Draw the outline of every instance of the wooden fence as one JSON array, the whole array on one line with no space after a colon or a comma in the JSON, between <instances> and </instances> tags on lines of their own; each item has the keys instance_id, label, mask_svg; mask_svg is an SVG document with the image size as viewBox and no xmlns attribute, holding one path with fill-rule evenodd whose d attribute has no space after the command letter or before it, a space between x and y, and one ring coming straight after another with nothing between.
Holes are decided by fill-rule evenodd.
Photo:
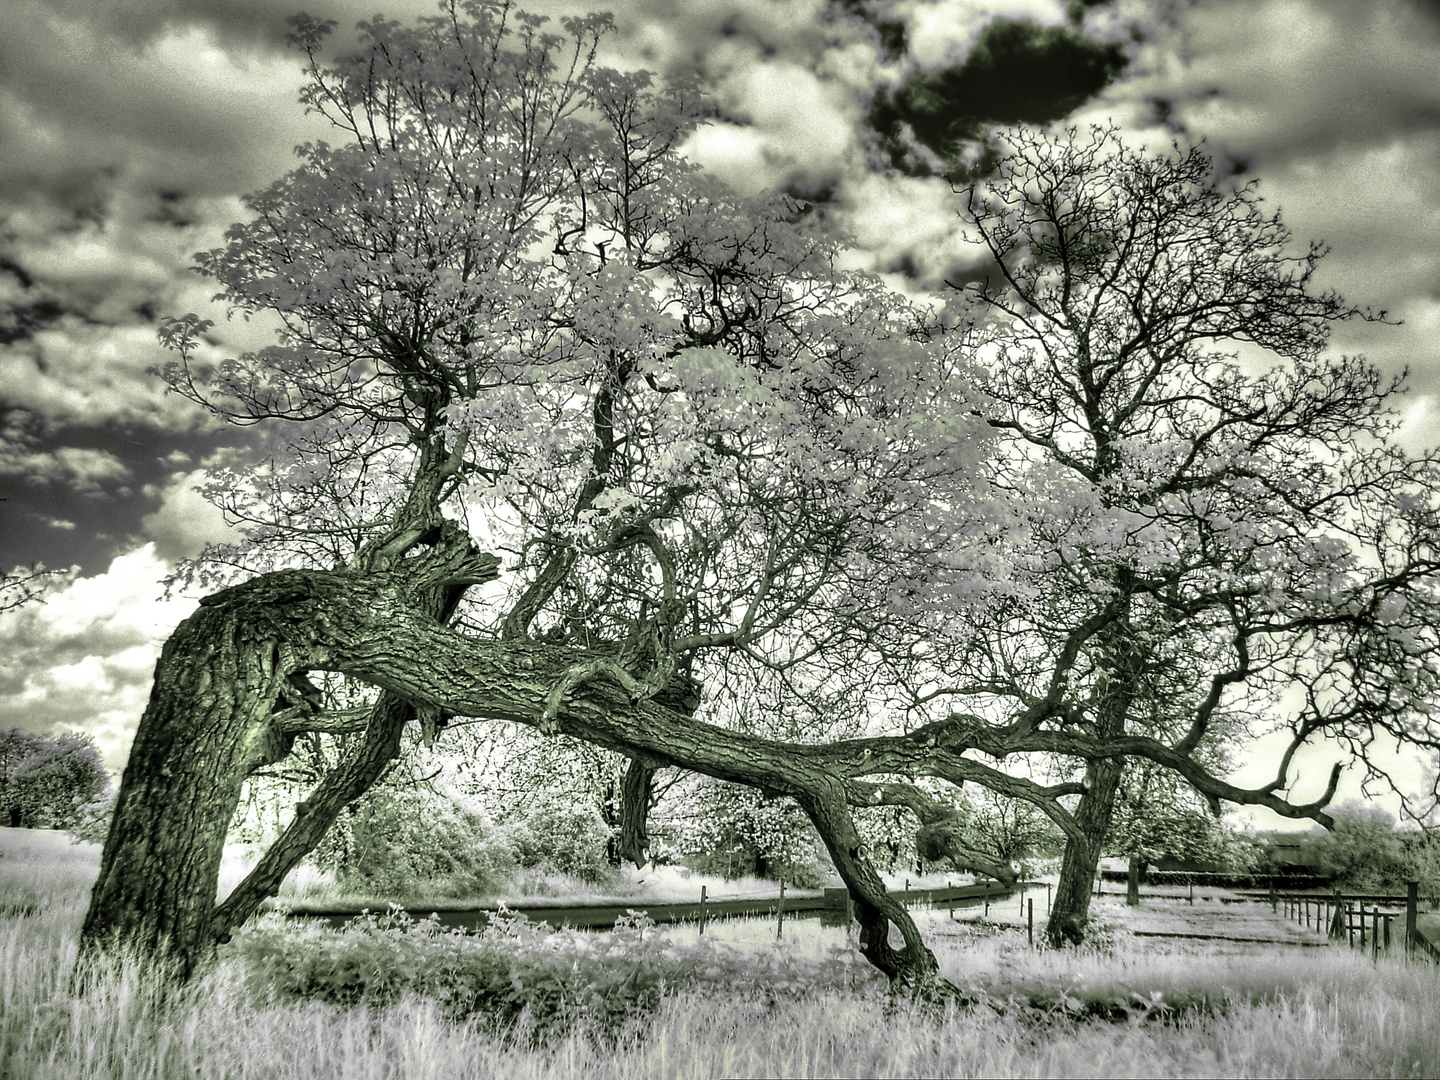
<instances>
[{"instance_id":1,"label":"wooden fence","mask_svg":"<svg viewBox=\"0 0 1440 1080\"><path fill-rule=\"evenodd\" d=\"M613 927L618 918L632 911L643 913L656 923L698 922L703 927L708 920L720 917L772 917L782 924L786 918L816 917L839 926L849 922L848 889L827 889L822 892L787 892L783 884L777 896L714 900L702 886L698 902L677 903L629 902L585 904L550 903L506 905L506 910L555 926L568 926L578 929L597 929ZM1007 898L1024 889L1024 885L1007 886L995 881L982 884L939 889L916 889L892 890L891 895L907 904L928 904L938 907L971 907ZM440 926L475 929L485 926L500 906L453 903L405 909L415 920L435 916ZM360 909L299 904L285 910L290 917L321 918L338 927L362 914Z\"/></svg>"},{"instance_id":2,"label":"wooden fence","mask_svg":"<svg viewBox=\"0 0 1440 1080\"><path fill-rule=\"evenodd\" d=\"M1418 927L1419 907L1418 882L1409 882L1405 895L1352 893L1312 894L1269 892L1269 899L1274 911L1284 911L1286 916L1334 941L1344 941L1352 947L1369 948L1376 957L1382 949L1389 950L1398 937L1408 953L1417 953L1440 961L1440 950ZM1403 922L1397 930L1393 924L1402 918Z\"/></svg>"}]
</instances>

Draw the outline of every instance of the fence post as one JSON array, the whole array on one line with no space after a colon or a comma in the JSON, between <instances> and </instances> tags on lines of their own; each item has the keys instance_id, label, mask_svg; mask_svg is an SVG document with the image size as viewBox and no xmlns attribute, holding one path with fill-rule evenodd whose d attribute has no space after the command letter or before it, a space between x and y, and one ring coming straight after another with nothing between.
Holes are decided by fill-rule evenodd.
<instances>
[{"instance_id":1,"label":"fence post","mask_svg":"<svg viewBox=\"0 0 1440 1080\"><path fill-rule=\"evenodd\" d=\"M1048 915L1051 910L1052 903L1051 899L1052 893L1052 888L1051 884L1047 882L1047 892L1046 911Z\"/></svg>"},{"instance_id":2,"label":"fence post","mask_svg":"<svg viewBox=\"0 0 1440 1080\"><path fill-rule=\"evenodd\" d=\"M777 941L781 939L783 926L785 887L785 881L782 875L780 879L780 885L779 900L777 906Z\"/></svg>"},{"instance_id":3,"label":"fence post","mask_svg":"<svg viewBox=\"0 0 1440 1080\"><path fill-rule=\"evenodd\" d=\"M699 933L703 935L706 924L706 915L707 887L702 884L700 902Z\"/></svg>"},{"instance_id":4,"label":"fence post","mask_svg":"<svg viewBox=\"0 0 1440 1080\"><path fill-rule=\"evenodd\" d=\"M1404 939L1406 952L1414 951L1416 936L1418 932L1418 881L1407 881L1405 934Z\"/></svg>"},{"instance_id":5,"label":"fence post","mask_svg":"<svg viewBox=\"0 0 1440 1080\"><path fill-rule=\"evenodd\" d=\"M1278 904L1275 884L1273 878L1269 885L1270 899L1272 906L1272 913L1278 913Z\"/></svg>"},{"instance_id":6,"label":"fence post","mask_svg":"<svg viewBox=\"0 0 1440 1080\"><path fill-rule=\"evenodd\" d=\"M1028 912L1027 929L1029 944L1033 947L1034 940L1033 929L1033 910L1034 906L1033 899L1028 900Z\"/></svg>"},{"instance_id":7,"label":"fence post","mask_svg":"<svg viewBox=\"0 0 1440 1080\"><path fill-rule=\"evenodd\" d=\"M1378 904L1372 911L1372 929L1371 936L1372 958L1378 961L1379 945L1380 919L1380 912Z\"/></svg>"}]
</instances>

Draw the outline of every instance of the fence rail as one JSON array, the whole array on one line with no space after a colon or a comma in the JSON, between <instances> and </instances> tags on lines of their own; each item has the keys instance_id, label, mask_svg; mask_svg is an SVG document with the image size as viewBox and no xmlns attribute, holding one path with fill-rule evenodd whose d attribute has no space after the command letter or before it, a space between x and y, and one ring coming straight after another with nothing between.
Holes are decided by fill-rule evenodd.
<instances>
[{"instance_id":1,"label":"fence rail","mask_svg":"<svg viewBox=\"0 0 1440 1080\"><path fill-rule=\"evenodd\" d=\"M700 902L658 903L639 901L575 905L555 904L506 904L506 910L555 926L589 929L609 928L630 911L642 912L656 923L703 922L720 917L774 917L780 920L798 917L829 917L839 921L849 915L845 903L849 891L842 889L795 893L782 888L778 896L714 900L707 897L702 887ZM929 904L939 907L970 907L1011 896L1025 888L1020 884L1009 886L993 882L952 888L891 890L891 896L907 904ZM500 905L451 904L408 906L403 909L416 919L434 916L442 927L483 928ZM322 919L339 927L363 913L359 908L297 904L285 911L288 917Z\"/></svg>"},{"instance_id":2,"label":"fence rail","mask_svg":"<svg viewBox=\"0 0 1440 1080\"><path fill-rule=\"evenodd\" d=\"M1369 948L1376 958L1382 949L1389 950L1395 937L1399 937L1408 953L1418 953L1440 961L1440 950L1419 925L1419 905L1418 882L1409 882L1406 894L1344 893L1338 890L1328 894L1300 893L1280 893L1272 889L1268 895L1273 911L1283 910L1286 916L1334 941L1343 941L1352 947ZM1392 934L1392 923L1403 916L1403 932L1399 935Z\"/></svg>"}]
</instances>

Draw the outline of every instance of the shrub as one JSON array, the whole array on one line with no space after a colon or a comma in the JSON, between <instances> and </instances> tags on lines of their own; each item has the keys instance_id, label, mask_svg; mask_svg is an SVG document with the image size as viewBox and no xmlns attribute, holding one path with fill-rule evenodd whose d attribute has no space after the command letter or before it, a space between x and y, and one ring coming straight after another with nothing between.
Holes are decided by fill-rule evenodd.
<instances>
[{"instance_id":1,"label":"shrub","mask_svg":"<svg viewBox=\"0 0 1440 1080\"><path fill-rule=\"evenodd\" d=\"M541 803L520 820L512 824L507 836L520 865L527 867L545 867L592 883L607 880L612 871L606 856L606 844L611 832L594 808L568 805L558 801L546 801Z\"/></svg>"},{"instance_id":2,"label":"shrub","mask_svg":"<svg viewBox=\"0 0 1440 1080\"><path fill-rule=\"evenodd\" d=\"M42 735L16 728L0 732L0 825L30 828L67 828L76 824L80 809L103 794L109 782L102 758L92 736L85 734Z\"/></svg>"},{"instance_id":3,"label":"shrub","mask_svg":"<svg viewBox=\"0 0 1440 1080\"><path fill-rule=\"evenodd\" d=\"M422 892L428 895L480 895L491 892L512 874L516 866L516 854L508 839L479 815L464 809L446 796L418 786L373 789L333 830L326 850L317 853L316 863L335 872L343 888L383 896L402 897Z\"/></svg>"},{"instance_id":4,"label":"shrub","mask_svg":"<svg viewBox=\"0 0 1440 1080\"><path fill-rule=\"evenodd\" d=\"M762 998L796 997L823 986L849 990L877 985L884 980L843 945L819 962L797 960L788 953L753 953L727 948L702 937L694 946L678 947L638 912L619 921L611 933L590 935L552 929L503 911L479 932L441 931L433 920L416 921L394 907L387 915L366 914L338 932L320 925L298 927L275 916L239 932L227 948L245 964L251 988L260 996L273 987L282 993L340 1004L389 1004L408 992L430 997L452 1021L476 1017L522 1041L539 1046L579 1025L614 1039L630 1024L653 1013L667 991L743 985Z\"/></svg>"}]
</instances>

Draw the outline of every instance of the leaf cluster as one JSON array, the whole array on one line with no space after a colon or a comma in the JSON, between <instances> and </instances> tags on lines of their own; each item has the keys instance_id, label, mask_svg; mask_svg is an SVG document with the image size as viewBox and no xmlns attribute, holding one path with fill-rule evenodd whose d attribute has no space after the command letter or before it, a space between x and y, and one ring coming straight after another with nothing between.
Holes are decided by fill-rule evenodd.
<instances>
[{"instance_id":1,"label":"leaf cluster","mask_svg":"<svg viewBox=\"0 0 1440 1080\"><path fill-rule=\"evenodd\" d=\"M282 993L343 1004L392 1002L406 993L428 996L453 1020L475 1018L512 1037L538 1045L577 1028L610 1040L654 1013L664 994L688 988L724 992L737 985L770 998L797 997L824 986L851 989L874 982L873 974L855 970L850 956L835 956L817 963L777 954L754 955L701 938L694 946L679 947L640 913L620 919L613 932L597 935L560 931L503 912L478 932L442 931L432 919L417 922L396 908L383 915L367 914L338 931L270 922L241 932L230 947L257 989L274 987Z\"/></svg>"},{"instance_id":2,"label":"leaf cluster","mask_svg":"<svg viewBox=\"0 0 1440 1080\"><path fill-rule=\"evenodd\" d=\"M8 826L32 828L65 828L79 824L88 816L94 816L91 806L109 787L109 776L92 735L75 733L50 736L15 728L0 732L0 822Z\"/></svg>"}]
</instances>

